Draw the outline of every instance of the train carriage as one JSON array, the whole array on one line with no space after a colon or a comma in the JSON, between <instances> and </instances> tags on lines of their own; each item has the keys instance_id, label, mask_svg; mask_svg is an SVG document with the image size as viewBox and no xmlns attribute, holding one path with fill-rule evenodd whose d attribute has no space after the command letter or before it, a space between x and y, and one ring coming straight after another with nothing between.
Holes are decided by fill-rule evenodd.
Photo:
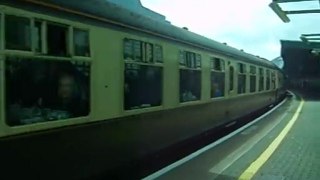
<instances>
[{"instance_id":1,"label":"train carriage","mask_svg":"<svg viewBox=\"0 0 320 180\"><path fill-rule=\"evenodd\" d=\"M284 94L282 72L274 65L268 61L193 33L185 29L176 27L167 22L137 14L104 1L96 0L89 3L85 1L39 0L26 0L8 1L0 1L0 147L1 161L4 162L3 177L28 177L52 179L80 179L101 176L132 161L137 160L215 128L222 128L240 118L275 103Z\"/></svg>"}]
</instances>

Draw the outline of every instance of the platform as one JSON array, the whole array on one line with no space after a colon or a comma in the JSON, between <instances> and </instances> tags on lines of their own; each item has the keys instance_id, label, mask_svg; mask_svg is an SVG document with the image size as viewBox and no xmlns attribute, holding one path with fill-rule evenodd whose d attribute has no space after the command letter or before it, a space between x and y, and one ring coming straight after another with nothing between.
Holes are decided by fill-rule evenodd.
<instances>
[{"instance_id":1,"label":"platform","mask_svg":"<svg viewBox=\"0 0 320 180\"><path fill-rule=\"evenodd\" d=\"M295 180L293 179L316 180L320 178L320 100L307 96L296 93L298 95L287 99L262 117L257 119L250 124L227 136L172 164L145 178L146 179L225 179L282 180L286 179Z\"/></svg>"}]
</instances>

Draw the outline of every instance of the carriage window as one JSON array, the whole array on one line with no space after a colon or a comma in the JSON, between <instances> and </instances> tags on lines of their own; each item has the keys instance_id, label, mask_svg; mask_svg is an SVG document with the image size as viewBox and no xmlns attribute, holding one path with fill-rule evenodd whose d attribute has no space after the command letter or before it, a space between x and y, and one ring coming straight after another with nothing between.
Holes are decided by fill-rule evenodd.
<instances>
[{"instance_id":1,"label":"carriage window","mask_svg":"<svg viewBox=\"0 0 320 180\"><path fill-rule=\"evenodd\" d=\"M219 97L223 97L224 96L225 84L225 75L224 62L222 59L216 58L212 58L211 61L211 98Z\"/></svg>"},{"instance_id":2,"label":"carriage window","mask_svg":"<svg viewBox=\"0 0 320 180\"><path fill-rule=\"evenodd\" d=\"M259 91L263 91L264 89L264 72L263 68L259 68Z\"/></svg>"},{"instance_id":3,"label":"carriage window","mask_svg":"<svg viewBox=\"0 0 320 180\"><path fill-rule=\"evenodd\" d=\"M144 43L144 47L145 51L143 52L145 52L144 57L144 62L151 63L154 61L153 46L151 43Z\"/></svg>"},{"instance_id":4,"label":"carriage window","mask_svg":"<svg viewBox=\"0 0 320 180\"><path fill-rule=\"evenodd\" d=\"M274 70L271 74L271 87L272 89L276 89L276 76Z\"/></svg>"},{"instance_id":5,"label":"carriage window","mask_svg":"<svg viewBox=\"0 0 320 180\"><path fill-rule=\"evenodd\" d=\"M181 66L189 68L198 69L196 68L201 68L201 55L199 54L187 51L181 51L180 50L179 55L180 60L179 58L180 67Z\"/></svg>"},{"instance_id":6,"label":"carriage window","mask_svg":"<svg viewBox=\"0 0 320 180\"><path fill-rule=\"evenodd\" d=\"M270 90L271 84L270 74L270 70L266 70L266 90Z\"/></svg>"},{"instance_id":7,"label":"carriage window","mask_svg":"<svg viewBox=\"0 0 320 180\"><path fill-rule=\"evenodd\" d=\"M59 56L67 56L68 38L68 28L66 25L62 25L50 23L48 23L47 26L47 43L48 55Z\"/></svg>"},{"instance_id":8,"label":"carriage window","mask_svg":"<svg viewBox=\"0 0 320 180\"><path fill-rule=\"evenodd\" d=\"M128 39L124 39L124 58L125 60L129 60L142 61L142 42L137 40Z\"/></svg>"},{"instance_id":9,"label":"carriage window","mask_svg":"<svg viewBox=\"0 0 320 180\"><path fill-rule=\"evenodd\" d=\"M31 20L27 18L10 15L6 15L5 18L6 25L5 26L5 38L6 42L5 43L5 47L6 49L19 50L23 50L30 51L31 49Z\"/></svg>"},{"instance_id":10,"label":"carriage window","mask_svg":"<svg viewBox=\"0 0 320 180\"><path fill-rule=\"evenodd\" d=\"M132 63L125 63L125 73L124 96L124 109L127 110L135 109L144 108L155 106L160 106L162 103L162 67L143 65Z\"/></svg>"},{"instance_id":11,"label":"carriage window","mask_svg":"<svg viewBox=\"0 0 320 180\"><path fill-rule=\"evenodd\" d=\"M181 69L180 70L180 102L186 102L191 101L200 100L201 90L201 71L197 70Z\"/></svg>"},{"instance_id":12,"label":"carriage window","mask_svg":"<svg viewBox=\"0 0 320 180\"><path fill-rule=\"evenodd\" d=\"M87 30L83 30L75 28L73 33L74 37L74 52L76 56L82 56L89 57L90 55L89 38L89 32Z\"/></svg>"},{"instance_id":13,"label":"carriage window","mask_svg":"<svg viewBox=\"0 0 320 180\"><path fill-rule=\"evenodd\" d=\"M155 45L155 49L154 47L155 53L155 61L159 63L162 63L163 61L163 51L162 46L158 45Z\"/></svg>"},{"instance_id":14,"label":"carriage window","mask_svg":"<svg viewBox=\"0 0 320 180\"><path fill-rule=\"evenodd\" d=\"M229 68L229 91L233 91L234 89L234 68L235 67L231 66Z\"/></svg>"},{"instance_id":15,"label":"carriage window","mask_svg":"<svg viewBox=\"0 0 320 180\"><path fill-rule=\"evenodd\" d=\"M69 61L51 61L42 59L40 60L21 58L6 58L6 119L8 124L12 126L65 119L89 115L89 88L90 64L85 62Z\"/></svg>"},{"instance_id":16,"label":"carriage window","mask_svg":"<svg viewBox=\"0 0 320 180\"><path fill-rule=\"evenodd\" d=\"M255 92L256 90L256 67L252 66L250 66L250 92Z\"/></svg>"},{"instance_id":17,"label":"carriage window","mask_svg":"<svg viewBox=\"0 0 320 180\"><path fill-rule=\"evenodd\" d=\"M224 71L225 69L225 64L223 60L218 58L213 58L211 61L211 67L213 70L220 71Z\"/></svg>"},{"instance_id":18,"label":"carriage window","mask_svg":"<svg viewBox=\"0 0 320 180\"><path fill-rule=\"evenodd\" d=\"M244 64L240 63L238 63L238 94L242 94L246 92L246 66Z\"/></svg>"}]
</instances>

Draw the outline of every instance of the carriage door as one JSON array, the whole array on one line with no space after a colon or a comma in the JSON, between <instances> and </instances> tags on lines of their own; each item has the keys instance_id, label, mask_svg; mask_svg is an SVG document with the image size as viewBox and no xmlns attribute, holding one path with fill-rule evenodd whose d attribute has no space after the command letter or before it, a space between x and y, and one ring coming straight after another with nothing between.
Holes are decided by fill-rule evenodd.
<instances>
[{"instance_id":1,"label":"carriage door","mask_svg":"<svg viewBox=\"0 0 320 180\"><path fill-rule=\"evenodd\" d=\"M235 77L236 77L235 75L236 71L235 73L235 68L233 64L231 62L227 63L229 64L228 69L229 73L228 86L229 90L228 88L228 93L229 97L232 96L234 96L236 91L235 90Z\"/></svg>"}]
</instances>

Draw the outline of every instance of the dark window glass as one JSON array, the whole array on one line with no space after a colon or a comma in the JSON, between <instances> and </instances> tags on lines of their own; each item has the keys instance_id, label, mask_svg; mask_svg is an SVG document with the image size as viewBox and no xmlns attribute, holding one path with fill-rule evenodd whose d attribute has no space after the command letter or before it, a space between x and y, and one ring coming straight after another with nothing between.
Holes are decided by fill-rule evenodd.
<instances>
[{"instance_id":1,"label":"dark window glass","mask_svg":"<svg viewBox=\"0 0 320 180\"><path fill-rule=\"evenodd\" d=\"M42 22L40 21L35 21L34 32L35 47L35 51L39 53L43 52L42 51Z\"/></svg>"},{"instance_id":2,"label":"dark window glass","mask_svg":"<svg viewBox=\"0 0 320 180\"><path fill-rule=\"evenodd\" d=\"M270 70L266 70L266 90L270 90L271 83L270 74Z\"/></svg>"},{"instance_id":3,"label":"dark window glass","mask_svg":"<svg viewBox=\"0 0 320 180\"><path fill-rule=\"evenodd\" d=\"M246 73L246 66L243 64L242 63L238 63L238 73Z\"/></svg>"},{"instance_id":4,"label":"dark window glass","mask_svg":"<svg viewBox=\"0 0 320 180\"><path fill-rule=\"evenodd\" d=\"M251 93L256 91L256 75L250 75L250 91Z\"/></svg>"},{"instance_id":5,"label":"dark window glass","mask_svg":"<svg viewBox=\"0 0 320 180\"><path fill-rule=\"evenodd\" d=\"M250 91L251 93L256 91L256 67L254 66L250 66Z\"/></svg>"},{"instance_id":6,"label":"dark window glass","mask_svg":"<svg viewBox=\"0 0 320 180\"><path fill-rule=\"evenodd\" d=\"M201 90L201 71L195 70L180 69L180 102L184 102L191 101L200 100Z\"/></svg>"},{"instance_id":7,"label":"dark window glass","mask_svg":"<svg viewBox=\"0 0 320 180\"><path fill-rule=\"evenodd\" d=\"M47 39L48 55L59 56L67 56L68 38L68 27L63 25L53 24L48 23L47 26Z\"/></svg>"},{"instance_id":8,"label":"dark window glass","mask_svg":"<svg viewBox=\"0 0 320 180\"><path fill-rule=\"evenodd\" d=\"M27 59L23 58L6 58L6 120L9 125L18 125L49 121L58 120L88 115L89 111L89 87L90 65L84 62L56 61Z\"/></svg>"},{"instance_id":9,"label":"dark window glass","mask_svg":"<svg viewBox=\"0 0 320 180\"><path fill-rule=\"evenodd\" d=\"M196 54L196 59L194 60L196 60L195 64L195 68L201 68L201 55L200 54Z\"/></svg>"},{"instance_id":10,"label":"dark window glass","mask_svg":"<svg viewBox=\"0 0 320 180\"><path fill-rule=\"evenodd\" d=\"M224 96L225 84L225 73L223 72L216 72L212 71L211 74L211 98L219 97L223 97Z\"/></svg>"},{"instance_id":11,"label":"dark window glass","mask_svg":"<svg viewBox=\"0 0 320 180\"><path fill-rule=\"evenodd\" d=\"M163 51L162 46L158 45L155 45L155 61L161 63L163 62Z\"/></svg>"},{"instance_id":12,"label":"dark window glass","mask_svg":"<svg viewBox=\"0 0 320 180\"><path fill-rule=\"evenodd\" d=\"M262 68L259 68L259 91L263 91L264 89L264 72Z\"/></svg>"},{"instance_id":13,"label":"dark window glass","mask_svg":"<svg viewBox=\"0 0 320 180\"><path fill-rule=\"evenodd\" d=\"M185 51L180 51L179 54L179 62L181 66L185 66L186 67L195 69L197 68L201 68L201 56L202 55L191 52Z\"/></svg>"},{"instance_id":14,"label":"dark window glass","mask_svg":"<svg viewBox=\"0 0 320 180\"><path fill-rule=\"evenodd\" d=\"M234 88L234 68L235 67L231 66L229 68L229 91L232 91Z\"/></svg>"},{"instance_id":15,"label":"dark window glass","mask_svg":"<svg viewBox=\"0 0 320 180\"><path fill-rule=\"evenodd\" d=\"M246 66L244 64L240 63L238 63L238 89L237 87L238 94L242 94L246 92Z\"/></svg>"},{"instance_id":16,"label":"dark window glass","mask_svg":"<svg viewBox=\"0 0 320 180\"><path fill-rule=\"evenodd\" d=\"M133 53L133 59L137 61L142 61L142 43L141 41L133 40L133 50L132 55Z\"/></svg>"},{"instance_id":17,"label":"dark window glass","mask_svg":"<svg viewBox=\"0 0 320 180\"><path fill-rule=\"evenodd\" d=\"M186 64L186 52L184 51L179 51L179 63L181 66L185 66Z\"/></svg>"},{"instance_id":18,"label":"dark window glass","mask_svg":"<svg viewBox=\"0 0 320 180\"><path fill-rule=\"evenodd\" d=\"M129 39L124 39L124 59L127 60L132 60L134 59L133 50L133 40Z\"/></svg>"},{"instance_id":19,"label":"dark window glass","mask_svg":"<svg viewBox=\"0 0 320 180\"><path fill-rule=\"evenodd\" d=\"M143 108L155 106L160 106L162 103L162 67L149 66L145 65L140 65L132 63L125 63L125 73L124 96L124 109L127 110Z\"/></svg>"},{"instance_id":20,"label":"dark window glass","mask_svg":"<svg viewBox=\"0 0 320 180\"><path fill-rule=\"evenodd\" d=\"M271 83L272 89L276 89L276 79L275 72L272 72L271 75Z\"/></svg>"},{"instance_id":21,"label":"dark window glass","mask_svg":"<svg viewBox=\"0 0 320 180\"><path fill-rule=\"evenodd\" d=\"M154 62L153 49L153 45L149 43L144 43L145 49L145 56L144 54L145 59L144 57L145 62L149 63L153 63Z\"/></svg>"},{"instance_id":22,"label":"dark window glass","mask_svg":"<svg viewBox=\"0 0 320 180\"><path fill-rule=\"evenodd\" d=\"M239 74L238 77L238 94L242 94L246 92L246 75L244 74Z\"/></svg>"},{"instance_id":23,"label":"dark window glass","mask_svg":"<svg viewBox=\"0 0 320 180\"><path fill-rule=\"evenodd\" d=\"M195 68L195 63L196 65L195 60L196 60L195 57L195 53L190 52L186 52L186 67L193 68Z\"/></svg>"},{"instance_id":24,"label":"dark window glass","mask_svg":"<svg viewBox=\"0 0 320 180\"><path fill-rule=\"evenodd\" d=\"M256 67L254 66L250 66L250 74L256 74Z\"/></svg>"},{"instance_id":25,"label":"dark window glass","mask_svg":"<svg viewBox=\"0 0 320 180\"><path fill-rule=\"evenodd\" d=\"M6 15L5 18L6 25L5 26L5 37L6 41L5 43L6 49L19 50L31 50L31 23L30 19L27 18L10 15Z\"/></svg>"},{"instance_id":26,"label":"dark window glass","mask_svg":"<svg viewBox=\"0 0 320 180\"><path fill-rule=\"evenodd\" d=\"M73 31L74 37L74 52L76 56L82 56L89 57L90 55L89 37L89 31L85 30L81 30L81 29L74 28L74 33Z\"/></svg>"}]
</instances>

